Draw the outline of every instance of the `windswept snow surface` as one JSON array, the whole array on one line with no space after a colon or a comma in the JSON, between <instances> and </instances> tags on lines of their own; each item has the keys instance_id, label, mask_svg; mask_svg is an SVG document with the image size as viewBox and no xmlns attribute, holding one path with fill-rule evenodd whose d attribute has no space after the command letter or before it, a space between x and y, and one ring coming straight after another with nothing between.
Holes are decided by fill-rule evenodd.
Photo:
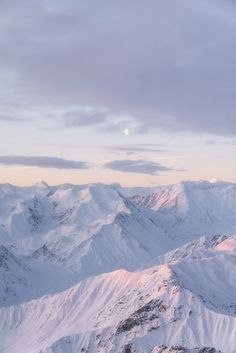
<instances>
[{"instance_id":1,"label":"windswept snow surface","mask_svg":"<svg viewBox=\"0 0 236 353\"><path fill-rule=\"evenodd\" d=\"M232 184L224 182L213 182L202 181L198 182L183 182L177 185L167 186L163 186L152 190L140 189L140 195L134 194L132 200L143 209L145 214L167 230L169 234L177 235L185 239L194 238L205 234L212 235L219 233L236 233L236 210L235 206L236 196L236 184Z\"/></svg>"},{"instance_id":2,"label":"windswept snow surface","mask_svg":"<svg viewBox=\"0 0 236 353\"><path fill-rule=\"evenodd\" d=\"M236 224L236 184L200 181L196 182L184 182L178 185L155 188L123 188L118 185L93 184L80 186L70 185L49 186L43 182L28 188L15 187L9 184L0 185L0 353L7 353L211 353L236 353Z\"/></svg>"}]
</instances>

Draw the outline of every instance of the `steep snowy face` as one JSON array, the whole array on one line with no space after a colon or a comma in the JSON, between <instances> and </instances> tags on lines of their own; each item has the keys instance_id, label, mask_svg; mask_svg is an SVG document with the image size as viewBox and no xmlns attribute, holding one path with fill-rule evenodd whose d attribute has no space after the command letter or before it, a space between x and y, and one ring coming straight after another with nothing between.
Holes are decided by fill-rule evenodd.
<instances>
[{"instance_id":1,"label":"steep snowy face","mask_svg":"<svg viewBox=\"0 0 236 353\"><path fill-rule=\"evenodd\" d=\"M144 271L136 272L131 272L120 270L86 279L64 291L46 296L11 307L0 309L0 349L5 353L47 353L70 352L109 353L132 352L141 353L162 352L175 353L178 349L182 352L210 353L220 351L228 353L234 353L236 338L236 317L232 307L226 306L235 296L234 281L235 265L229 266L228 254L224 253L219 255L218 250L213 246L203 258L193 259L186 264L186 260L180 260L167 264L152 267ZM224 288L230 289L228 297L222 295ZM211 279L211 289L207 284ZM216 268L219 275L215 274ZM211 349L206 347L215 347Z\"/></svg>"},{"instance_id":2,"label":"steep snowy face","mask_svg":"<svg viewBox=\"0 0 236 353\"><path fill-rule=\"evenodd\" d=\"M41 184L31 188L18 188L2 185L0 189L1 237L1 242L7 245L14 245L17 251L29 252L35 250L47 240L57 237L57 235L70 235L74 233L79 233L81 241L87 239L92 235L100 230L103 225L112 223L119 212L129 212L120 196L114 189L104 185L78 186L64 185L57 187L51 187Z\"/></svg>"},{"instance_id":3,"label":"steep snowy face","mask_svg":"<svg viewBox=\"0 0 236 353\"><path fill-rule=\"evenodd\" d=\"M29 268L25 264L22 260L17 259L11 252L7 250L4 246L0 245L0 306L3 306L16 303L16 298L26 291L30 277L31 272Z\"/></svg>"},{"instance_id":4,"label":"steep snowy face","mask_svg":"<svg viewBox=\"0 0 236 353\"><path fill-rule=\"evenodd\" d=\"M205 306L212 310L222 314L236 317L236 300L235 302L236 294L235 278L236 268L236 249L229 248L225 249L225 242L230 244L235 243L236 238L235 236L230 239L226 240L214 247L213 247L207 251L202 251L202 255L197 258L182 259L181 261L171 265L171 267L176 276L183 287L188 289L202 299ZM219 251L222 245L223 251Z\"/></svg>"},{"instance_id":5,"label":"steep snowy face","mask_svg":"<svg viewBox=\"0 0 236 353\"><path fill-rule=\"evenodd\" d=\"M36 259L61 265L68 268L84 277L120 268L135 269L143 265L150 259L168 249L171 245L163 230L156 224L142 213L135 205L112 186L98 184L83 186L63 185L56 187L50 187L44 184L29 188L22 189L18 188L10 189L10 194L3 193L2 202L6 205L2 218L2 242L18 255L24 255L31 256Z\"/></svg>"},{"instance_id":6,"label":"steep snowy face","mask_svg":"<svg viewBox=\"0 0 236 353\"><path fill-rule=\"evenodd\" d=\"M33 237L33 234L40 231L42 223L50 220L50 217L44 217L50 213L48 211L49 205L46 198L47 190L46 186L42 189L41 187L37 186L30 188L19 188L6 184L8 185L0 185L0 215L1 219L0 232L0 242L8 247L10 246L27 253L28 249L34 246L34 242L38 243L40 242L39 237Z\"/></svg>"},{"instance_id":7,"label":"steep snowy face","mask_svg":"<svg viewBox=\"0 0 236 353\"><path fill-rule=\"evenodd\" d=\"M212 183L204 181L200 182L183 182L178 185L157 188L152 190L148 194L146 189L144 195L133 195L132 199L134 203L138 205L154 220L161 226L165 228L169 233L180 234L184 237L187 233L188 236L200 236L204 234L229 233L234 233L236 230L236 185L222 182L218 182Z\"/></svg>"},{"instance_id":8,"label":"steep snowy face","mask_svg":"<svg viewBox=\"0 0 236 353\"><path fill-rule=\"evenodd\" d=\"M230 239L227 239L221 243L216 246L216 250L218 250L220 252L231 252L235 253L236 251L236 239L234 238Z\"/></svg>"}]
</instances>

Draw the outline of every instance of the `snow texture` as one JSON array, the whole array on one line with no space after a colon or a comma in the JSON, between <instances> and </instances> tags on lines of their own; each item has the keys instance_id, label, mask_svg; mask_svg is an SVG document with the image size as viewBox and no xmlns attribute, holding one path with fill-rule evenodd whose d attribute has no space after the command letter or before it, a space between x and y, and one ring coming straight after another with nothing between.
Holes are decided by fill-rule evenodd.
<instances>
[{"instance_id":1,"label":"snow texture","mask_svg":"<svg viewBox=\"0 0 236 353\"><path fill-rule=\"evenodd\" d=\"M149 188L123 188L117 184L111 185L95 184L78 186L69 184L49 187L44 181L31 187L21 188L6 184L0 185L0 353L194 353L236 353L236 185L217 181L211 182L202 181L197 182L183 182L178 185Z\"/></svg>"}]
</instances>

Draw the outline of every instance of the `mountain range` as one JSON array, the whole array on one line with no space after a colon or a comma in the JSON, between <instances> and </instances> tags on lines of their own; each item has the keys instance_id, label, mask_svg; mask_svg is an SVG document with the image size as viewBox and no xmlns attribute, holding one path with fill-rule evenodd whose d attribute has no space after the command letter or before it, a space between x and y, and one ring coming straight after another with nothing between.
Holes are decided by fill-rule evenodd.
<instances>
[{"instance_id":1,"label":"mountain range","mask_svg":"<svg viewBox=\"0 0 236 353\"><path fill-rule=\"evenodd\" d=\"M0 353L203 353L236 353L236 183L198 181L180 183L176 185L145 188L125 188L117 184L64 185L50 186L43 182L30 187L18 187L8 184L0 184Z\"/></svg>"}]
</instances>

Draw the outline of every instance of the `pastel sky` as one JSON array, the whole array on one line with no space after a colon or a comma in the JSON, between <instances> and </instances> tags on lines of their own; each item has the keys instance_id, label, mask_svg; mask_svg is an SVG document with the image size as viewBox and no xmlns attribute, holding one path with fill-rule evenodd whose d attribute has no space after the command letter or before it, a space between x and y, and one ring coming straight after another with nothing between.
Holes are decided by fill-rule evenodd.
<instances>
[{"instance_id":1,"label":"pastel sky","mask_svg":"<svg viewBox=\"0 0 236 353\"><path fill-rule=\"evenodd\" d=\"M232 0L69 0L0 0L0 183L8 182L18 185L29 185L42 180L50 184L103 182L108 183L118 182L124 185L151 185L175 183L182 180L211 179L216 178L236 182L236 2Z\"/></svg>"}]
</instances>

